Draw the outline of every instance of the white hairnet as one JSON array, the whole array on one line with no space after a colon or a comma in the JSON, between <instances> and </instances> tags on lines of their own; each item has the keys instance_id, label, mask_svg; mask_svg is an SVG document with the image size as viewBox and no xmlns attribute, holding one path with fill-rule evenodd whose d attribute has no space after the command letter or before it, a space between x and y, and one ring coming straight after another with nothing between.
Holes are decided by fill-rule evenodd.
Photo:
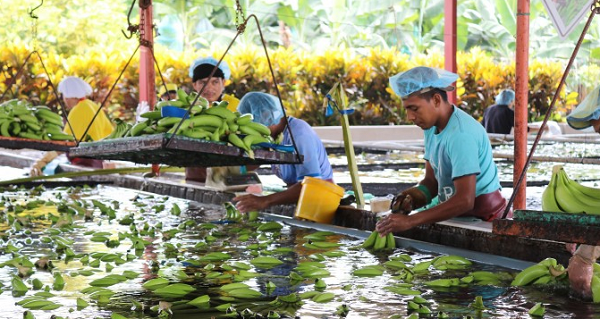
<instances>
[{"instance_id":1,"label":"white hairnet","mask_svg":"<svg viewBox=\"0 0 600 319\"><path fill-rule=\"evenodd\" d=\"M62 94L64 98L83 98L92 94L93 91L90 85L79 77L72 76L68 76L59 83L57 88L58 92Z\"/></svg>"},{"instance_id":2,"label":"white hairnet","mask_svg":"<svg viewBox=\"0 0 600 319\"><path fill-rule=\"evenodd\" d=\"M585 98L567 117L567 122L572 128L577 129L584 129L591 126L590 120L596 120L600 118L600 86L594 88Z\"/></svg>"},{"instance_id":3,"label":"white hairnet","mask_svg":"<svg viewBox=\"0 0 600 319\"><path fill-rule=\"evenodd\" d=\"M283 116L283 112L281 104L277 97L273 96L273 95L260 92L248 92L240 101L237 111L243 114L249 113L253 115L253 121L268 126L278 124Z\"/></svg>"},{"instance_id":4,"label":"white hairnet","mask_svg":"<svg viewBox=\"0 0 600 319\"><path fill-rule=\"evenodd\" d=\"M216 66L218 62L219 61L212 57L202 57L197 59L192 63L192 64L189 69L189 73L188 74L190 78L194 78L194 70L199 66L203 64L207 64L209 65ZM223 72L224 79L229 79L231 75L231 72L229 67L227 63L223 60L219 65L219 69Z\"/></svg>"},{"instance_id":5,"label":"white hairnet","mask_svg":"<svg viewBox=\"0 0 600 319\"><path fill-rule=\"evenodd\" d=\"M444 70L428 67L416 67L406 71L395 75L390 78L390 85L395 93L402 98L405 98L414 93L420 92L426 89L435 88L451 92L455 88L450 85L455 82L458 78L457 74Z\"/></svg>"},{"instance_id":6,"label":"white hairnet","mask_svg":"<svg viewBox=\"0 0 600 319\"><path fill-rule=\"evenodd\" d=\"M509 105L515 98L515 93L513 90L509 89L505 89L498 94L495 99L495 103L498 105Z\"/></svg>"}]
</instances>

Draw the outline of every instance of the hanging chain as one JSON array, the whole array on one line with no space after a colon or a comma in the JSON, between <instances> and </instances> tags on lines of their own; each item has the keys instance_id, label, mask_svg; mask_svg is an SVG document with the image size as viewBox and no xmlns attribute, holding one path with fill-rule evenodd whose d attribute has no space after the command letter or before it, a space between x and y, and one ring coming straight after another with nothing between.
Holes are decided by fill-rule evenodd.
<instances>
[{"instance_id":1,"label":"hanging chain","mask_svg":"<svg viewBox=\"0 0 600 319\"><path fill-rule=\"evenodd\" d=\"M36 10L43 5L43 0L42 0L40 4L36 7L31 10L30 10L29 14L32 19L31 29L32 41L32 51L35 51L37 46L37 24L38 16L34 14L35 9Z\"/></svg>"},{"instance_id":2,"label":"hanging chain","mask_svg":"<svg viewBox=\"0 0 600 319\"><path fill-rule=\"evenodd\" d=\"M245 21L246 21L244 14L243 9L240 3L240 0L236 0L236 7L235 20L236 30L237 28L239 34L241 34L245 31L246 25ZM242 23L239 23L241 19Z\"/></svg>"},{"instance_id":3,"label":"hanging chain","mask_svg":"<svg viewBox=\"0 0 600 319\"><path fill-rule=\"evenodd\" d=\"M599 14L600 12L600 0L598 0L594 1L591 5L591 10L594 11L595 14Z\"/></svg>"}]
</instances>

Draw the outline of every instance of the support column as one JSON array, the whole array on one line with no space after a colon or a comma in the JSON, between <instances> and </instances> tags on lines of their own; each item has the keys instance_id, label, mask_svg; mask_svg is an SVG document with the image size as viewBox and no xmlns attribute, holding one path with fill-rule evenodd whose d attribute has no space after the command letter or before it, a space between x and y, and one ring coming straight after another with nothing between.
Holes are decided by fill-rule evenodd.
<instances>
[{"instance_id":1,"label":"support column","mask_svg":"<svg viewBox=\"0 0 600 319\"><path fill-rule=\"evenodd\" d=\"M445 57L444 61L446 70L457 74L456 51L457 53L457 0L446 0L444 6L444 22L445 20L444 29L444 45ZM450 103L455 104L457 99L456 90L447 93Z\"/></svg>"},{"instance_id":2,"label":"support column","mask_svg":"<svg viewBox=\"0 0 600 319\"><path fill-rule=\"evenodd\" d=\"M516 80L515 91L516 95L515 100L514 152L515 156L514 161L513 183L516 184L521 173L525 166L527 158L527 138L528 116L528 94L529 88L528 84L529 80L528 64L529 54L529 34L530 0L518 0L517 17L516 61ZM515 189L516 194L513 206L514 210L521 209L526 209L526 187L527 181L525 175L520 185L519 189Z\"/></svg>"}]
</instances>

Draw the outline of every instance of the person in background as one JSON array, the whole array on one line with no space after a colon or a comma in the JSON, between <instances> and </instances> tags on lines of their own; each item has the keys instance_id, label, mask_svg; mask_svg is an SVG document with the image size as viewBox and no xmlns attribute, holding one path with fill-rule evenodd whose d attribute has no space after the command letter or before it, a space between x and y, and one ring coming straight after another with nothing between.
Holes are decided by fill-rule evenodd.
<instances>
[{"instance_id":1,"label":"person in background","mask_svg":"<svg viewBox=\"0 0 600 319\"><path fill-rule=\"evenodd\" d=\"M202 57L195 60L189 68L189 75L192 80L192 84L195 91L198 92L204 87L201 95L209 102L209 107L213 102L228 101L228 108L232 111L236 111L240 101L232 95L224 93L226 82L230 78L231 72L228 65L225 61L221 61L213 76L209 78L211 73L219 61L211 57ZM185 180L205 183L207 174L206 167L187 167L185 170Z\"/></svg>"},{"instance_id":2,"label":"person in background","mask_svg":"<svg viewBox=\"0 0 600 319\"><path fill-rule=\"evenodd\" d=\"M79 77L69 76L63 79L58 85L57 89L63 100L68 114L67 118L68 122L64 124L64 132L70 135L74 135L76 139L84 141L88 140L95 141L100 140L112 133L114 127L103 109L98 112L99 106L95 103L87 98L92 93L92 89L90 85ZM59 155L57 152L52 151L46 153L42 158L34 163L30 169L30 176L40 176L44 167ZM81 158L69 158L72 164L90 167L100 168L104 168L104 162L101 160Z\"/></svg>"},{"instance_id":3,"label":"person in background","mask_svg":"<svg viewBox=\"0 0 600 319\"><path fill-rule=\"evenodd\" d=\"M458 75L447 71L428 67L417 67L390 77L390 84L395 93L401 97L408 119L424 130L424 137L426 166L424 179L415 186L404 191L395 197L392 203L392 213L379 221L375 227L382 236L392 232L405 231L417 226L441 221L460 216L472 216L488 221L502 217L507 201L502 197L497 168L493 160L491 144L484 127L471 116L448 102L447 91L455 90L451 85L458 79ZM425 206L431 202L433 193L438 196L439 204L428 209L408 215L414 210Z\"/></svg>"},{"instance_id":4,"label":"person in background","mask_svg":"<svg viewBox=\"0 0 600 319\"><path fill-rule=\"evenodd\" d=\"M506 134L510 134L513 128L515 115L514 116L515 93L513 90L505 89L498 94L495 99L495 104L485 109L484 112L482 123L488 133Z\"/></svg>"},{"instance_id":5,"label":"person in background","mask_svg":"<svg viewBox=\"0 0 600 319\"><path fill-rule=\"evenodd\" d=\"M170 100L177 99L177 89L178 89L177 85L172 83L169 83L164 85L159 85L158 96L161 101L166 101Z\"/></svg>"},{"instance_id":6,"label":"person in background","mask_svg":"<svg viewBox=\"0 0 600 319\"><path fill-rule=\"evenodd\" d=\"M572 293L578 297L588 300L592 298L591 282L594 271L592 266L600 256L600 246L595 246L582 244L577 248L575 244L567 244L567 248L573 255L569 261L569 264L567 269ZM570 127L579 130L592 130L597 133L600 133L600 85L592 90L578 106L567 117L567 122Z\"/></svg>"},{"instance_id":7,"label":"person in background","mask_svg":"<svg viewBox=\"0 0 600 319\"><path fill-rule=\"evenodd\" d=\"M270 129L272 138L282 144L288 145L292 144L290 132L286 127L287 123L293 135L299 154L303 156L303 164L282 164L272 165L272 169L275 175L284 181L288 188L284 191L265 196L258 196L251 194L243 195L232 198L240 212L247 212L257 210L263 210L274 205L297 203L302 187L301 183L305 176L323 179L333 183L333 172L324 146L316 133L308 123L302 120L289 116L286 121L279 99L272 95L260 92L248 92L241 100L237 110L242 114L252 114L254 122L261 123Z\"/></svg>"}]
</instances>

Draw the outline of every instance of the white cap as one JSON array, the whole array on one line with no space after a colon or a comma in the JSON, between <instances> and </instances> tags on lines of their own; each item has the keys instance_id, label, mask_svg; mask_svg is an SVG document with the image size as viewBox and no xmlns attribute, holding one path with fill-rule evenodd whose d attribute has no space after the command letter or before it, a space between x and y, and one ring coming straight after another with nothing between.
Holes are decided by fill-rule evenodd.
<instances>
[{"instance_id":1,"label":"white cap","mask_svg":"<svg viewBox=\"0 0 600 319\"><path fill-rule=\"evenodd\" d=\"M58 92L62 94L64 98L83 98L92 94L92 89L89 84L78 77L72 76L68 76L61 81L58 86Z\"/></svg>"}]
</instances>

